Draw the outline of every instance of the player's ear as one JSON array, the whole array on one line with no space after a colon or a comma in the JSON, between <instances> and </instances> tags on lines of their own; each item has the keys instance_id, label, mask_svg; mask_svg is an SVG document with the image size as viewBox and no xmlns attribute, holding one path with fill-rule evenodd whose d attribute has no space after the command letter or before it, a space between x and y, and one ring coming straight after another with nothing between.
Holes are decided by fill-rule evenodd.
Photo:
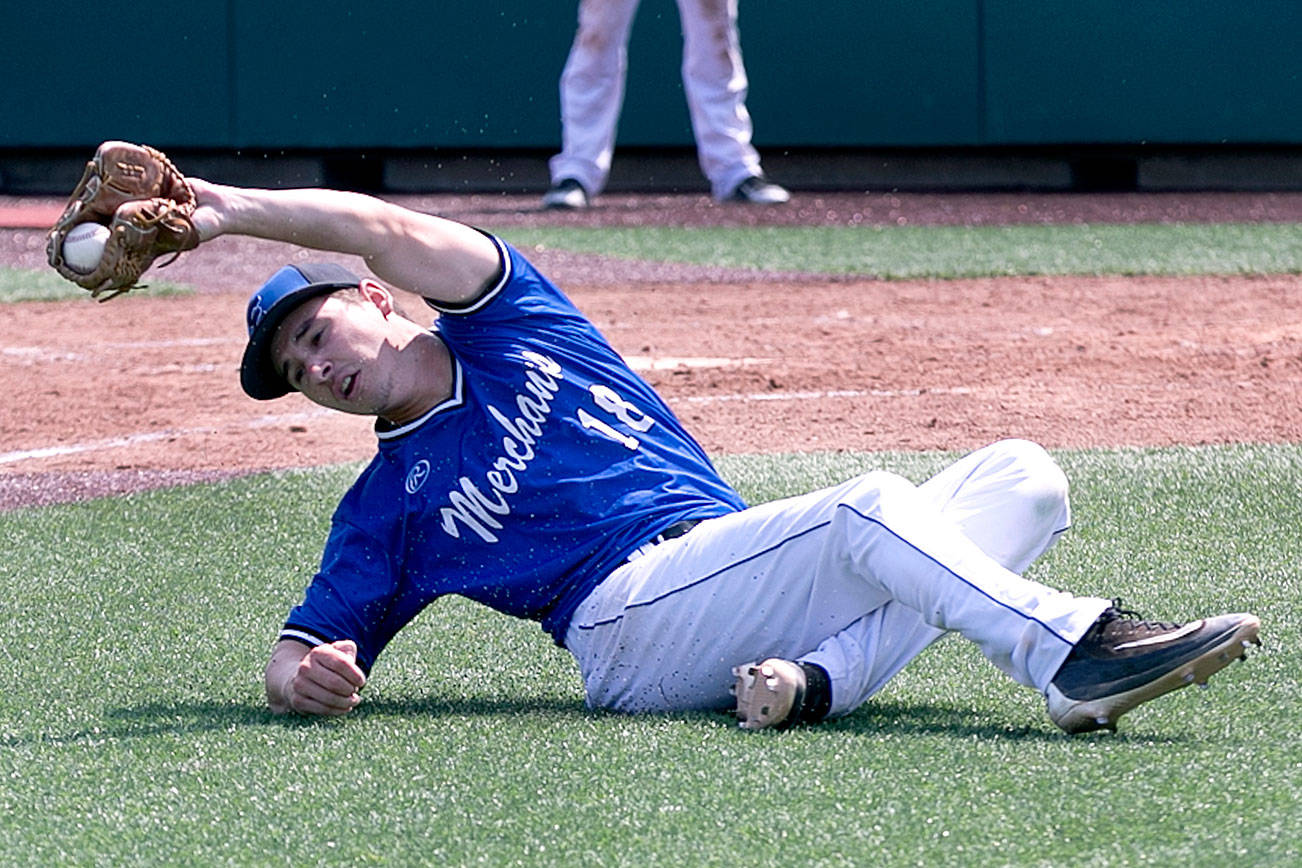
<instances>
[{"instance_id":1,"label":"player's ear","mask_svg":"<svg viewBox=\"0 0 1302 868\"><path fill-rule=\"evenodd\" d=\"M375 281L368 279L362 279L359 284L359 291L364 299L376 305L385 316L395 311L393 295L385 288Z\"/></svg>"}]
</instances>

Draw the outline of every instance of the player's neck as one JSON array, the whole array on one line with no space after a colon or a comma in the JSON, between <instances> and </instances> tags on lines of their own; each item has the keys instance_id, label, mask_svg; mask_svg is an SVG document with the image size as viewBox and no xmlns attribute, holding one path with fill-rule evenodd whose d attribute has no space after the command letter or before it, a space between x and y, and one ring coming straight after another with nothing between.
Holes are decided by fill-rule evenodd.
<instances>
[{"instance_id":1,"label":"player's neck","mask_svg":"<svg viewBox=\"0 0 1302 868\"><path fill-rule=\"evenodd\" d=\"M405 345L401 351L407 376L406 388L401 390L398 403L381 414L381 418L396 426L402 426L418 419L451 396L453 387L453 369L451 356L442 340L430 332L422 332Z\"/></svg>"}]
</instances>

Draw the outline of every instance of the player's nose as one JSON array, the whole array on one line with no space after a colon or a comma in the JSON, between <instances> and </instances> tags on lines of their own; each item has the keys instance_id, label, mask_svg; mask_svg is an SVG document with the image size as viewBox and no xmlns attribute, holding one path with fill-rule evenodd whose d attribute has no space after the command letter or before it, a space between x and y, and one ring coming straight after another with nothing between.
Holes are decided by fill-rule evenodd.
<instances>
[{"instance_id":1,"label":"player's nose","mask_svg":"<svg viewBox=\"0 0 1302 868\"><path fill-rule=\"evenodd\" d=\"M332 365L329 360L317 358L310 361L307 367L307 374L315 383L324 383L328 381L332 371Z\"/></svg>"}]
</instances>

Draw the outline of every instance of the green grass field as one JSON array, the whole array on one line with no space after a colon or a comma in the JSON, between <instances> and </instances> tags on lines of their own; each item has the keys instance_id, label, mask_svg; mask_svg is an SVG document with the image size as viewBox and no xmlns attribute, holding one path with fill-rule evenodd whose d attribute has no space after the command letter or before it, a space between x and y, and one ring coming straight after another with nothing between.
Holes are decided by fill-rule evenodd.
<instances>
[{"instance_id":1,"label":"green grass field","mask_svg":"<svg viewBox=\"0 0 1302 868\"><path fill-rule=\"evenodd\" d=\"M636 259L660 260L773 271L823 272L889 279L952 278L1047 274L1149 274L1158 275L1302 273L1302 224L1219 224L1049 225L956 227L653 227L610 229L559 227L512 227L500 230L503 237L520 247L543 246ZM85 292L50 270L37 272L0 267L0 302L82 298ZM156 280L146 280L150 294L186 293L193 288Z\"/></svg>"},{"instance_id":2,"label":"green grass field","mask_svg":"<svg viewBox=\"0 0 1302 868\"><path fill-rule=\"evenodd\" d=\"M1206 692L1189 688L1124 718L1121 733L1068 738L1047 722L1039 696L1007 681L961 640L935 645L866 707L836 723L789 733L742 734L724 715L629 718L584 710L575 666L537 628L452 599L435 605L397 639L375 670L365 706L346 721L277 720L262 708L260 670L277 627L316 563L331 506L358 468L326 468L0 515L3 651L12 678L0 705L0 841L7 864L489 864L1152 865L1287 865L1299 855L1302 758L1293 723L1302 711L1294 675L1301 667L1302 447L1239 447L1059 454L1075 486L1076 528L1033 569L1033 576L1079 592L1115 595L1153 615L1186 618L1208 610L1252 609L1264 618L1265 651L1215 677ZM924 479L947 455L814 455L729 458L720 466L751 500L766 500L881 465Z\"/></svg>"},{"instance_id":3,"label":"green grass field","mask_svg":"<svg viewBox=\"0 0 1302 868\"><path fill-rule=\"evenodd\" d=\"M0 303L27 301L57 301L73 299L85 299L87 291L67 280L51 269L36 271L0 266ZM164 282L148 279L146 283L148 293L156 295L173 295L193 292L193 288L186 285Z\"/></svg>"},{"instance_id":4,"label":"green grass field","mask_svg":"<svg viewBox=\"0 0 1302 868\"><path fill-rule=\"evenodd\" d=\"M275 719L262 705L261 670L277 629L316 565L332 508L358 467L331 467L0 514L0 655L12 677L0 704L0 864L27 865L918 865L1292 865L1302 860L1302 751L1293 727L1302 710L1296 675L1302 665L1302 444L1057 453L1074 485L1075 529L1030 571L1033 577L1076 592L1115 596L1154 617L1187 618L1211 611L1252 610L1262 617L1265 649L1213 678L1208 691L1183 690L1127 715L1117 735L1064 736L1047 720L1039 696L1006 680L960 639L938 643L857 713L826 725L784 733L741 733L724 714L632 718L586 711L574 662L536 627L457 600L440 601L399 636L376 667L364 705L346 720ZM515 231L504 233L513 242L719 264L928 277L1010 273L1265 273L1302 271L1302 230L1289 227L1028 227L1022 230ZM772 499L883 466L920 481L953 455L817 453L723 458L719 466L752 502Z\"/></svg>"},{"instance_id":5,"label":"green grass field","mask_svg":"<svg viewBox=\"0 0 1302 868\"><path fill-rule=\"evenodd\" d=\"M813 271L893 279L978 277L1043 274L1149 274L1156 275L1302 273L1302 223L1249 224L1032 225L959 227L770 227L750 228L648 227L636 229L578 229L567 227L509 228L501 233L516 245L539 245L639 259L664 260L772 271Z\"/></svg>"}]
</instances>

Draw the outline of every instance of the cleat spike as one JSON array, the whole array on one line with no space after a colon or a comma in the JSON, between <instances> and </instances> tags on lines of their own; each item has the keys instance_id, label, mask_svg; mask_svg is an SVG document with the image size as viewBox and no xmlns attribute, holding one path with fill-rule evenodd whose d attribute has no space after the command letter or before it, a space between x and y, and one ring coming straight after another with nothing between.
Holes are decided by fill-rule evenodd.
<instances>
[{"instance_id":1,"label":"cleat spike","mask_svg":"<svg viewBox=\"0 0 1302 868\"><path fill-rule=\"evenodd\" d=\"M772 658L736 668L739 675L735 684L735 712L742 729L755 730L789 725L788 720L798 708L804 686L804 674L798 665L790 661Z\"/></svg>"},{"instance_id":2,"label":"cleat spike","mask_svg":"<svg viewBox=\"0 0 1302 868\"><path fill-rule=\"evenodd\" d=\"M1192 683L1195 679L1194 673L1190 672L1183 676L1184 683L1187 684Z\"/></svg>"}]
</instances>

